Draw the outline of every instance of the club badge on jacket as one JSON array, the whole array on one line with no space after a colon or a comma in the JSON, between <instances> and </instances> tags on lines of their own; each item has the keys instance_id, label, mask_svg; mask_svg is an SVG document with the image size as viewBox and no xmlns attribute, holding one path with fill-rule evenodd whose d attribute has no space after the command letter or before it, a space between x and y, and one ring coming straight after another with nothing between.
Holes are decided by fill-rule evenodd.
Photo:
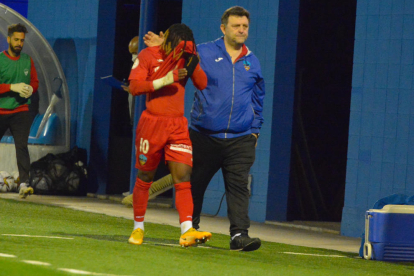
<instances>
[{"instance_id":1,"label":"club badge on jacket","mask_svg":"<svg viewBox=\"0 0 414 276\"><path fill-rule=\"evenodd\" d=\"M251 66L250 62L247 61L247 60L243 60L245 61L243 62L245 70L248 71L250 70L250 64Z\"/></svg>"}]
</instances>

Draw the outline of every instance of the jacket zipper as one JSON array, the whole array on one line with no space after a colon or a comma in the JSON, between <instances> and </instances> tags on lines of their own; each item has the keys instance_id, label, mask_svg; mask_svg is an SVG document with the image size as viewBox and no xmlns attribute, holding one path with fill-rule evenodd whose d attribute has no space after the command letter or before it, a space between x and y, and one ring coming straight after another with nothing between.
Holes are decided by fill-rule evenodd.
<instances>
[{"instance_id":1,"label":"jacket zipper","mask_svg":"<svg viewBox=\"0 0 414 276\"><path fill-rule=\"evenodd\" d=\"M229 130L232 114L234 103L234 97L235 93L234 95L235 89L235 63L233 63L233 82L232 91L233 89L232 94L232 102L230 114L229 118L228 125L227 129L225 133L225 138L227 138L227 131Z\"/></svg>"}]
</instances>

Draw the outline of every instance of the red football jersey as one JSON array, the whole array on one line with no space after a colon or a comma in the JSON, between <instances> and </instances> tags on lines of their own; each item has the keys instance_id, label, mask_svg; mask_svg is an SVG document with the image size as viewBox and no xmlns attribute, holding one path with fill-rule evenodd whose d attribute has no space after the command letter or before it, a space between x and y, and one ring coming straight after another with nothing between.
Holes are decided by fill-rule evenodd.
<instances>
[{"instance_id":1,"label":"red football jersey","mask_svg":"<svg viewBox=\"0 0 414 276\"><path fill-rule=\"evenodd\" d=\"M188 78L175 82L156 91L154 91L153 82L153 75L162 67L165 57L159 46L145 48L145 49L140 52L133 66L129 77L130 83L130 90L131 94L136 95L147 94L146 101L146 107L147 111L154 115L167 116L171 116L175 117L184 115L184 101L185 85L188 79ZM195 87L201 90L205 88L207 84L207 76L198 64L191 78ZM184 67L184 59L180 59L177 64L177 68L176 69Z\"/></svg>"}]
</instances>

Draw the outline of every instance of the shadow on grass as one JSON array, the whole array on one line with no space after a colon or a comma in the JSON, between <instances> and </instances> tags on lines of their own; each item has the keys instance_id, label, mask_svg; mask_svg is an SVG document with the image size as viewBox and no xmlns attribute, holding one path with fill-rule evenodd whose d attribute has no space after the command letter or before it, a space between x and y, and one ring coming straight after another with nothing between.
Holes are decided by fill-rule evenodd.
<instances>
[{"instance_id":1,"label":"shadow on grass","mask_svg":"<svg viewBox=\"0 0 414 276\"><path fill-rule=\"evenodd\" d=\"M60 232L55 232L51 234L68 237L78 237L91 239L105 241L111 241L118 242L127 243L129 236L121 235L99 235L77 234L72 234ZM173 239L165 239L145 237L144 244L158 246L181 247L176 239L172 240ZM196 247L202 247L211 249L224 250L228 251L228 249L212 246L208 244L201 244Z\"/></svg>"}]
</instances>

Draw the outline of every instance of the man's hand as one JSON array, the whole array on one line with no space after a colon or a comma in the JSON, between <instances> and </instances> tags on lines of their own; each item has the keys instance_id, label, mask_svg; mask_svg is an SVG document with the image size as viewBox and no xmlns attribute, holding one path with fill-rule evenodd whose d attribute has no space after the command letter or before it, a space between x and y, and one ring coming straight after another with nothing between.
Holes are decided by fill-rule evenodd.
<instances>
[{"instance_id":1,"label":"man's hand","mask_svg":"<svg viewBox=\"0 0 414 276\"><path fill-rule=\"evenodd\" d=\"M252 133L252 134L256 139L255 147L257 147L257 144L259 136L257 133Z\"/></svg>"},{"instance_id":2,"label":"man's hand","mask_svg":"<svg viewBox=\"0 0 414 276\"><path fill-rule=\"evenodd\" d=\"M145 45L148 47L158 46L162 44L164 40L164 33L162 32L161 31L159 35L157 35L151 31L146 34L145 35L143 39Z\"/></svg>"},{"instance_id":3,"label":"man's hand","mask_svg":"<svg viewBox=\"0 0 414 276\"><path fill-rule=\"evenodd\" d=\"M15 92L19 94L20 96L21 97L28 98L32 95L33 91L33 87L25 83L20 83L16 84L11 84L10 89Z\"/></svg>"},{"instance_id":4,"label":"man's hand","mask_svg":"<svg viewBox=\"0 0 414 276\"><path fill-rule=\"evenodd\" d=\"M124 92L125 91L129 93L130 93L130 89L129 86L123 85L120 86L123 88Z\"/></svg>"}]
</instances>

